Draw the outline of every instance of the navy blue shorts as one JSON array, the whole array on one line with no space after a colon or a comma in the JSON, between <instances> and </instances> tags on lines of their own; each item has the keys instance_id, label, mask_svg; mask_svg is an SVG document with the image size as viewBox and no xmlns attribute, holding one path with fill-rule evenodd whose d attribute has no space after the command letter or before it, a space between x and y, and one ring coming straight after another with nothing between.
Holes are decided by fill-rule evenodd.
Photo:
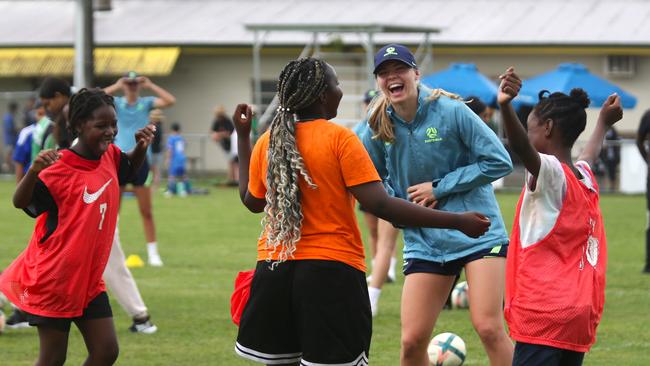
<instances>
[{"instance_id":1,"label":"navy blue shorts","mask_svg":"<svg viewBox=\"0 0 650 366\"><path fill-rule=\"evenodd\" d=\"M58 318L41 316L28 313L26 313L27 320L31 326L42 326L52 328L66 333L70 331L71 323L80 320L84 320L106 318L112 318L113 316L112 311L107 294L106 292L102 292L92 300L90 302L84 310L81 316L72 318Z\"/></svg>"},{"instance_id":2,"label":"navy blue shorts","mask_svg":"<svg viewBox=\"0 0 650 366\"><path fill-rule=\"evenodd\" d=\"M429 273L450 276L458 276L466 264L473 261L486 258L497 257L501 257L505 258L507 256L508 246L507 244L485 249L451 261L442 263L418 259L405 259L404 261L403 272L405 276L414 273Z\"/></svg>"},{"instance_id":3,"label":"navy blue shorts","mask_svg":"<svg viewBox=\"0 0 650 366\"><path fill-rule=\"evenodd\" d=\"M585 353L572 351L544 345L540 345L516 342L512 366L578 366L582 365Z\"/></svg>"},{"instance_id":4,"label":"navy blue shorts","mask_svg":"<svg viewBox=\"0 0 650 366\"><path fill-rule=\"evenodd\" d=\"M135 187L144 186L147 181L150 169L149 163L146 157L139 170L122 185L132 184Z\"/></svg>"}]
</instances>

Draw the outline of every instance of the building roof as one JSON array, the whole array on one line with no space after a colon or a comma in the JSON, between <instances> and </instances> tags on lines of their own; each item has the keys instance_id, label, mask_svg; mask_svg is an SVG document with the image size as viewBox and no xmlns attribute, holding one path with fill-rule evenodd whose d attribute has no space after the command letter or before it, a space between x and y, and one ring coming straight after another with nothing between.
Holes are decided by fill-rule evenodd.
<instances>
[{"instance_id":1,"label":"building roof","mask_svg":"<svg viewBox=\"0 0 650 366\"><path fill-rule=\"evenodd\" d=\"M650 1L638 0L428 0L320 0L112 0L113 10L95 13L95 38L97 46L231 46L252 45L254 33L246 29L246 25L264 24L303 25L307 27L322 24L347 26L380 24L396 27L420 27L424 29L441 29L440 33L430 35L434 45L456 45L583 46L650 46ZM75 1L0 0L0 13L4 15L0 27L0 47L72 46L74 39ZM265 45L300 45L312 40L312 35L307 32L270 32L265 38ZM419 43L425 38L420 34L393 33L375 36L376 43L394 42ZM359 44L364 37L351 33L343 36L344 43ZM326 40L330 37L323 33L322 38Z\"/></svg>"}]
</instances>

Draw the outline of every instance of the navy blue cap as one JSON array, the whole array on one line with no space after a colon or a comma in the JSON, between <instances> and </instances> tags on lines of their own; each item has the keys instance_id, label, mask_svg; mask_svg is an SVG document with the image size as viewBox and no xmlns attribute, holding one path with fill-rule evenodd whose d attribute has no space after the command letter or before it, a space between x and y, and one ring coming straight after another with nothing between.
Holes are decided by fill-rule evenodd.
<instances>
[{"instance_id":1,"label":"navy blue cap","mask_svg":"<svg viewBox=\"0 0 650 366\"><path fill-rule=\"evenodd\" d=\"M378 67L383 63L387 61L394 60L400 61L408 65L409 67L416 68L417 66L415 58L411 52L408 48L402 45L396 44L390 44L381 48L376 54L374 60L374 73L376 74Z\"/></svg>"}]
</instances>

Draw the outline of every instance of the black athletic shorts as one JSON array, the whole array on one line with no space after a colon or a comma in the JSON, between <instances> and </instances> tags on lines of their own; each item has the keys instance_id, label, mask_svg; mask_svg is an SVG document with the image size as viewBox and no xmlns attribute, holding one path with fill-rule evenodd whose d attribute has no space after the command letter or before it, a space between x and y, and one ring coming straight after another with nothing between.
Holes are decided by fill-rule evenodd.
<instances>
[{"instance_id":1,"label":"black athletic shorts","mask_svg":"<svg viewBox=\"0 0 650 366\"><path fill-rule=\"evenodd\" d=\"M120 182L124 185L131 184L135 187L144 186L147 180L149 174L150 168L148 158L145 158L139 170L131 177L125 182Z\"/></svg>"},{"instance_id":2,"label":"black athletic shorts","mask_svg":"<svg viewBox=\"0 0 650 366\"><path fill-rule=\"evenodd\" d=\"M71 323L80 320L84 320L106 318L112 318L113 316L112 311L107 294L106 292L102 292L92 300L84 310L81 316L73 318L57 318L41 316L28 313L26 313L27 319L31 326L42 326L56 329L63 332L69 332L71 327Z\"/></svg>"},{"instance_id":3,"label":"black athletic shorts","mask_svg":"<svg viewBox=\"0 0 650 366\"><path fill-rule=\"evenodd\" d=\"M578 366L582 365L584 357L584 353L542 345L532 344L517 342L515 346L513 361L512 366Z\"/></svg>"},{"instance_id":4,"label":"black athletic shorts","mask_svg":"<svg viewBox=\"0 0 650 366\"><path fill-rule=\"evenodd\" d=\"M270 270L270 263L265 261L258 262L251 286L250 297L243 311L235 350L242 357L268 365L294 363L305 365L346 365L363 366L368 365L368 356L372 331L372 319L366 281L364 273L342 262L322 260L291 260L278 265L274 270Z\"/></svg>"},{"instance_id":5,"label":"black athletic shorts","mask_svg":"<svg viewBox=\"0 0 650 366\"><path fill-rule=\"evenodd\" d=\"M443 263L430 261L419 259L404 259L403 273L406 275L413 273L430 273L451 276L455 276L460 275L461 271L467 263L484 258L499 257L505 258L507 255L508 245L500 245L492 248L488 248L458 259Z\"/></svg>"}]
</instances>

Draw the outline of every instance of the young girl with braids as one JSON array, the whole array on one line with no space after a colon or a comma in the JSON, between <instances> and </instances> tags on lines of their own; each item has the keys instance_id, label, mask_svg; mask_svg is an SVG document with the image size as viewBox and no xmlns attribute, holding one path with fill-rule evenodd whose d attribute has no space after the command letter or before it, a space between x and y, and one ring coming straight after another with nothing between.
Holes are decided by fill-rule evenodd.
<instances>
[{"instance_id":1,"label":"young girl with braids","mask_svg":"<svg viewBox=\"0 0 650 366\"><path fill-rule=\"evenodd\" d=\"M511 365L513 346L504 328L502 310L508 238L490 182L508 174L512 168L510 158L498 138L477 115L473 113L459 97L441 90L431 90L419 84L420 75L413 54L403 45L389 44L376 53L374 71L381 94L370 107L367 133L359 134L381 178L388 179L387 184L395 197L409 200L424 207L432 207L449 212L479 210L489 217L491 225L486 234L479 238L471 238L452 230L437 230L417 228L412 222L407 222L403 231L404 245L404 282L401 306L401 365L428 365L427 348L432 331L457 275L464 267L469 285L470 311L472 323L482 342L492 365Z\"/></svg>"},{"instance_id":2,"label":"young girl with braids","mask_svg":"<svg viewBox=\"0 0 650 366\"><path fill-rule=\"evenodd\" d=\"M328 121L335 117L342 95L334 69L323 61L313 58L302 58L288 63L280 74L278 88L280 106L268 132L259 139L252 152L250 142L251 106L238 104L233 118L237 129L240 161L240 198L251 212L264 212L264 230L258 242L258 262L252 282L249 300L243 311L235 351L243 357L266 364L283 365L367 365L371 334L371 314L365 276L364 252L354 210L354 199L378 217L401 224L456 229L474 237L481 235L491 223L478 213L452 214L426 208L388 196L367 153L353 131Z\"/></svg>"},{"instance_id":3,"label":"young girl with braids","mask_svg":"<svg viewBox=\"0 0 650 366\"><path fill-rule=\"evenodd\" d=\"M13 205L36 219L35 229L28 246L0 276L0 290L19 308L26 313L30 324L39 328L40 350L37 365L64 365L71 323L75 323L83 335L89 354L84 365L112 365L117 358L118 349L111 309L102 277L111 249L119 205L119 184L130 176L143 162L147 148L153 138L153 126L148 126L135 133L136 146L133 151L124 154L113 143L117 130L117 120L113 98L99 89L82 89L70 99L68 128L79 139L68 150L42 150L18 186L13 197Z\"/></svg>"},{"instance_id":4,"label":"young girl with braids","mask_svg":"<svg viewBox=\"0 0 650 366\"><path fill-rule=\"evenodd\" d=\"M599 188L590 166L598 157L607 130L622 117L620 98L613 94L603 104L596 127L577 162L573 163L571 154L574 143L586 126L586 109L591 102L583 89L572 89L571 94L540 92L540 100L528 117L526 132L509 102L519 93L522 82L510 67L501 78L498 99L511 148L522 160L526 169L526 182L518 203L507 261L506 298L505 313L511 336L516 342L513 365L540 366L579 366L595 339L595 333L603 312L607 255L606 240L601 211L599 207Z\"/></svg>"}]
</instances>

